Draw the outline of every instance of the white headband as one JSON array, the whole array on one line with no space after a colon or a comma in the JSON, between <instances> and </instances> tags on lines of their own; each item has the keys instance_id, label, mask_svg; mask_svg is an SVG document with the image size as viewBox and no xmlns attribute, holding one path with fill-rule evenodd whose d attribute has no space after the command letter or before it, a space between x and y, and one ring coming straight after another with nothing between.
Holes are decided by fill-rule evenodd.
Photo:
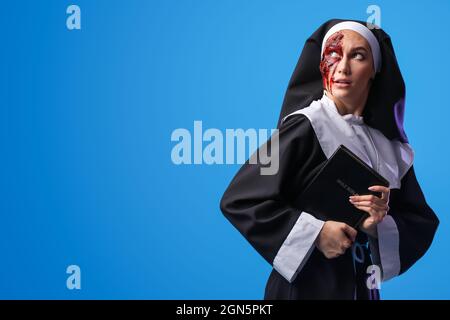
<instances>
[{"instance_id":1,"label":"white headband","mask_svg":"<svg viewBox=\"0 0 450 320\"><path fill-rule=\"evenodd\" d=\"M326 34L324 38L322 43L321 56L322 57L326 42L329 37L336 32L342 30L347 29L352 30L358 33L365 38L368 42L370 46L372 53L374 63L374 67L377 73L381 68L381 54L380 47L378 41L372 32L368 28L361 24L356 22L350 21L346 21L337 24L332 27Z\"/></svg>"}]
</instances>

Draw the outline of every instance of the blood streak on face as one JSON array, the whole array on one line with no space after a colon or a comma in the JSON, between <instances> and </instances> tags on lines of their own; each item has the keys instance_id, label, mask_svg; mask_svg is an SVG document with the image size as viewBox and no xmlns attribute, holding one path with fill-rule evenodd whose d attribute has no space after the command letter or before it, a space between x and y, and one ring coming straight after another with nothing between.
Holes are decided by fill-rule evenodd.
<instances>
[{"instance_id":1,"label":"blood streak on face","mask_svg":"<svg viewBox=\"0 0 450 320\"><path fill-rule=\"evenodd\" d=\"M320 65L320 70L322 74L323 86L332 93L333 78L330 74L331 71L333 76L337 64L341 59L343 54L342 47L343 40L344 34L341 32L337 32L329 37L325 43L325 47ZM331 54L334 52L336 54Z\"/></svg>"}]
</instances>

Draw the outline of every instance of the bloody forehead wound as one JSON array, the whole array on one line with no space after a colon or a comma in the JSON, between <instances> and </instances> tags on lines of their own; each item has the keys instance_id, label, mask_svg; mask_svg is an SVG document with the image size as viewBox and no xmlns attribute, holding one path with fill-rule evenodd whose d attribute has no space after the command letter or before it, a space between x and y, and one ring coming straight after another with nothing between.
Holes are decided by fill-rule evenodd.
<instances>
[{"instance_id":1,"label":"bloody forehead wound","mask_svg":"<svg viewBox=\"0 0 450 320\"><path fill-rule=\"evenodd\" d=\"M342 56L342 46L344 35L343 33L339 31L334 34L328 38L325 44L325 47L320 65L320 69L322 76L323 84L324 88L325 88L331 92L333 83L333 79L329 77L331 69L335 69L336 64L338 63ZM331 52L336 52L338 56L331 56Z\"/></svg>"}]
</instances>

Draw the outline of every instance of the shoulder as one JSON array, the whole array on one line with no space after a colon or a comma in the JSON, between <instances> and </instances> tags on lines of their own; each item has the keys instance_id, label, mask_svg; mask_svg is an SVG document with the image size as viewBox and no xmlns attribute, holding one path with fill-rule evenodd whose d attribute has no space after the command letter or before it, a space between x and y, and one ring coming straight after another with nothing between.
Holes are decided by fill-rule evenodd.
<instances>
[{"instance_id":1,"label":"shoulder","mask_svg":"<svg viewBox=\"0 0 450 320\"><path fill-rule=\"evenodd\" d=\"M282 124L292 118L299 117L297 116L302 115L309 119L310 122L319 114L322 112L323 108L322 107L322 103L323 105L322 99L318 99L320 100L315 100L310 104L306 107L295 111L289 114L285 117L283 119Z\"/></svg>"},{"instance_id":2,"label":"shoulder","mask_svg":"<svg viewBox=\"0 0 450 320\"><path fill-rule=\"evenodd\" d=\"M284 154L285 150L290 150L288 154L300 156L304 156L306 154L316 153L312 150L320 150L320 144L310 119L304 113L298 113L288 117L283 121L278 129L279 147L280 153Z\"/></svg>"},{"instance_id":3,"label":"shoulder","mask_svg":"<svg viewBox=\"0 0 450 320\"><path fill-rule=\"evenodd\" d=\"M302 139L300 138L309 136L314 133L314 131L310 120L305 114L301 113L297 113L289 116L290 117L285 118L278 129L280 137L281 138L288 136L295 138Z\"/></svg>"}]
</instances>

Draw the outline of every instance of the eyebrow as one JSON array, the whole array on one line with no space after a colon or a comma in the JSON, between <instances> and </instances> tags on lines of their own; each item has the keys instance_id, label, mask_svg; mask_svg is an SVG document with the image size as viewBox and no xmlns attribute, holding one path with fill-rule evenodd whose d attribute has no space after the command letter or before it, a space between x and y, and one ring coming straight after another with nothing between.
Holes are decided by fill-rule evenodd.
<instances>
[{"instance_id":1,"label":"eyebrow","mask_svg":"<svg viewBox=\"0 0 450 320\"><path fill-rule=\"evenodd\" d=\"M369 51L364 47L362 46L357 46L359 47L353 48L351 49L351 53L352 52L359 50L363 50L367 52Z\"/></svg>"}]
</instances>

